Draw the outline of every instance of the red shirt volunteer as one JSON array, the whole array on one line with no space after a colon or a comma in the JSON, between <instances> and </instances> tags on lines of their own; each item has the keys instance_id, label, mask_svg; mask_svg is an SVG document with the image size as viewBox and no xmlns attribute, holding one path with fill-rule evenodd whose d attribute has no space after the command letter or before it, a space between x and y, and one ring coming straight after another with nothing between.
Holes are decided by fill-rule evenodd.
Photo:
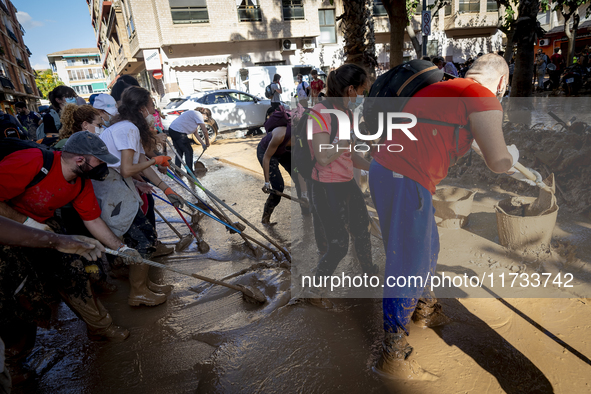
<instances>
[{"instance_id":1,"label":"red shirt volunteer","mask_svg":"<svg viewBox=\"0 0 591 394\"><path fill-rule=\"evenodd\" d=\"M392 139L385 142L386 146L381 146L379 151L374 151L373 156L376 161L384 167L418 182L433 194L441 180L446 177L452 158L458 158L468 152L473 141L473 137L470 131L460 127L457 145L454 136L454 127L437 125L419 122L414 128L409 130L418 140L413 142L400 131L393 131ZM418 118L424 118L453 124L468 125L468 118L471 113L495 110L502 110L500 103L492 92L471 79L457 79L433 84L421 90L410 99L404 108L403 112L411 113ZM398 144L403 146L402 152L395 153L387 151L387 145ZM392 147L393 152L398 151L400 147Z\"/></svg>"},{"instance_id":2,"label":"red shirt volunteer","mask_svg":"<svg viewBox=\"0 0 591 394\"><path fill-rule=\"evenodd\" d=\"M33 187L26 189L26 187L39 172L43 164L43 157L41 151L35 148L15 152L5 157L0 163L0 201L6 202L14 209L20 213L42 223L53 216L56 209L60 208L71 202L82 219L89 222L100 217L101 211L95 195L91 181L85 181L83 191L82 179L78 177L73 185L66 181L63 176L61 162L61 152L54 152L54 158L52 166L49 172L43 180Z\"/></svg>"},{"instance_id":3,"label":"red shirt volunteer","mask_svg":"<svg viewBox=\"0 0 591 394\"><path fill-rule=\"evenodd\" d=\"M312 92L317 96L324 87L324 83L321 79L317 79L311 81L310 85Z\"/></svg>"}]
</instances>

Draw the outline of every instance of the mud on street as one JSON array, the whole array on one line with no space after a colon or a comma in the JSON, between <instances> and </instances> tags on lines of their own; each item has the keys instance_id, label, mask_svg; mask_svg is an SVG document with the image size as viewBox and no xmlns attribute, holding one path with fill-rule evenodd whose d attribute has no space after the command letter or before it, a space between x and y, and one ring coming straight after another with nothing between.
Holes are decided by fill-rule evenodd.
<instances>
[{"instance_id":1,"label":"mud on street","mask_svg":"<svg viewBox=\"0 0 591 394\"><path fill-rule=\"evenodd\" d=\"M433 376L431 381L395 381L382 378L371 370L379 354L383 335L381 299L333 299L335 307L327 311L304 303L290 303L291 272L266 253L262 260L254 258L239 236L230 234L218 223L206 218L200 220L203 239L212 247L208 253L200 254L194 241L186 250L157 260L168 266L261 289L268 301L262 306L245 303L238 292L167 271L151 268L150 276L155 282L175 285L168 302L152 308L134 308L127 305L128 280L113 279L119 290L114 294L100 297L117 322L131 331L129 339L122 343L94 342L86 338L86 326L62 303L55 310L52 329L39 329L36 347L29 359L39 375L24 386L15 387L14 393L424 393L441 392L574 393L591 392L591 299L579 297L591 287L591 219L562 208L553 235L555 247L551 256L522 256L510 253L499 244L493 205L501 199L518 195L476 177L449 177L445 184L477 190L468 226L459 230L439 228L441 243L438 272L530 272L540 266L574 273L576 286L567 293L553 289L553 298L440 298L446 314L453 322L435 329L422 329L410 323L411 341L421 366ZM202 158L209 170L202 183L250 221L259 224L265 196L260 189L262 172L256 160L256 148L258 138L219 140ZM271 228L258 227L294 253L308 241L297 239L291 245L292 223L302 223L298 212L284 199L274 213L277 225ZM157 201L156 207L183 234L189 232L172 207ZM162 242L173 244L179 239L160 219L156 228ZM385 257L381 240L372 239L374 262L384 269ZM346 259L342 263L353 273L360 270Z\"/></svg>"}]
</instances>

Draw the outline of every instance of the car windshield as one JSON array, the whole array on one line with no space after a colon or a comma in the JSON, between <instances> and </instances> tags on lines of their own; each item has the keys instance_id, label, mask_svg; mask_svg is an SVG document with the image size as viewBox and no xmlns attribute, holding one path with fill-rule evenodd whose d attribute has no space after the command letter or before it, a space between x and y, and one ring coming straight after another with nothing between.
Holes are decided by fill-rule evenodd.
<instances>
[{"instance_id":1,"label":"car windshield","mask_svg":"<svg viewBox=\"0 0 591 394\"><path fill-rule=\"evenodd\" d=\"M186 99L172 99L171 102L166 105L165 109L174 109L178 107L186 101Z\"/></svg>"}]
</instances>

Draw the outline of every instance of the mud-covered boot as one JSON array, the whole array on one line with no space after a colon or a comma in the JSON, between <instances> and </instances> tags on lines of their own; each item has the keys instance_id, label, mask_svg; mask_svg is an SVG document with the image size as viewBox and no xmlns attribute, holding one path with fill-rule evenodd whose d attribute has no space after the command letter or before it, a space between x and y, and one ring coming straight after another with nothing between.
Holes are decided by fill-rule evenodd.
<instances>
[{"instance_id":1,"label":"mud-covered boot","mask_svg":"<svg viewBox=\"0 0 591 394\"><path fill-rule=\"evenodd\" d=\"M277 224L277 222L271 222L270 219L271 215L274 210L274 206L273 208L269 206L268 200L265 204L262 218L261 222L263 225L272 226Z\"/></svg>"},{"instance_id":2,"label":"mud-covered boot","mask_svg":"<svg viewBox=\"0 0 591 394\"><path fill-rule=\"evenodd\" d=\"M153 282L148 278L147 281L147 286L152 292L156 293L160 293L168 295L170 294L174 286L170 285L160 285Z\"/></svg>"},{"instance_id":3,"label":"mud-covered boot","mask_svg":"<svg viewBox=\"0 0 591 394\"><path fill-rule=\"evenodd\" d=\"M138 305L155 306L164 303L167 299L167 295L163 294L155 293L147 287L149 266L144 264L131 264L129 267L129 278L131 287L128 300L128 304L131 306L140 306Z\"/></svg>"},{"instance_id":4,"label":"mud-covered boot","mask_svg":"<svg viewBox=\"0 0 591 394\"><path fill-rule=\"evenodd\" d=\"M382 354L375 367L375 371L390 379L413 380L436 380L438 377L422 369L418 362L413 358L412 354L413 348L407 343L405 332L393 333L386 332L385 337L382 343Z\"/></svg>"},{"instance_id":5,"label":"mud-covered boot","mask_svg":"<svg viewBox=\"0 0 591 394\"><path fill-rule=\"evenodd\" d=\"M174 252L174 247L166 245L158 241L157 243L155 252L152 255L153 258L159 257L171 254Z\"/></svg>"},{"instance_id":6,"label":"mud-covered boot","mask_svg":"<svg viewBox=\"0 0 591 394\"><path fill-rule=\"evenodd\" d=\"M101 340L124 341L129 335L129 331L122 327L113 324L111 316L98 299L92 294L89 281L87 284L87 292L86 297L70 295L60 291L62 297L66 303L87 325L87 334L90 339L95 340Z\"/></svg>"},{"instance_id":7,"label":"mud-covered boot","mask_svg":"<svg viewBox=\"0 0 591 394\"><path fill-rule=\"evenodd\" d=\"M412 316L412 321L421 328L431 328L441 326L452 321L442 311L442 306L438 302L436 298L421 298L418 302L415 310Z\"/></svg>"}]
</instances>

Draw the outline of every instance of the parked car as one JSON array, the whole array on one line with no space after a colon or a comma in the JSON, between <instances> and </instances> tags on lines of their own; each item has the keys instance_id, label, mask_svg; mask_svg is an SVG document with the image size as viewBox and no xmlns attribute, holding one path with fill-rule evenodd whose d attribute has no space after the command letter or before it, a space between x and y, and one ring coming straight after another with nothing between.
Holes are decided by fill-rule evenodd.
<instances>
[{"instance_id":1,"label":"parked car","mask_svg":"<svg viewBox=\"0 0 591 394\"><path fill-rule=\"evenodd\" d=\"M241 129L257 129L262 127L267 117L267 113L271 105L270 100L257 97L248 93L236 90L226 89L224 90L219 90L196 93L182 98L176 98L171 100L162 111L167 117L162 120L165 129L168 129L171 123L183 112L187 110L192 110L199 106L210 109L215 124L215 128L219 132L223 132Z\"/></svg>"}]
</instances>

